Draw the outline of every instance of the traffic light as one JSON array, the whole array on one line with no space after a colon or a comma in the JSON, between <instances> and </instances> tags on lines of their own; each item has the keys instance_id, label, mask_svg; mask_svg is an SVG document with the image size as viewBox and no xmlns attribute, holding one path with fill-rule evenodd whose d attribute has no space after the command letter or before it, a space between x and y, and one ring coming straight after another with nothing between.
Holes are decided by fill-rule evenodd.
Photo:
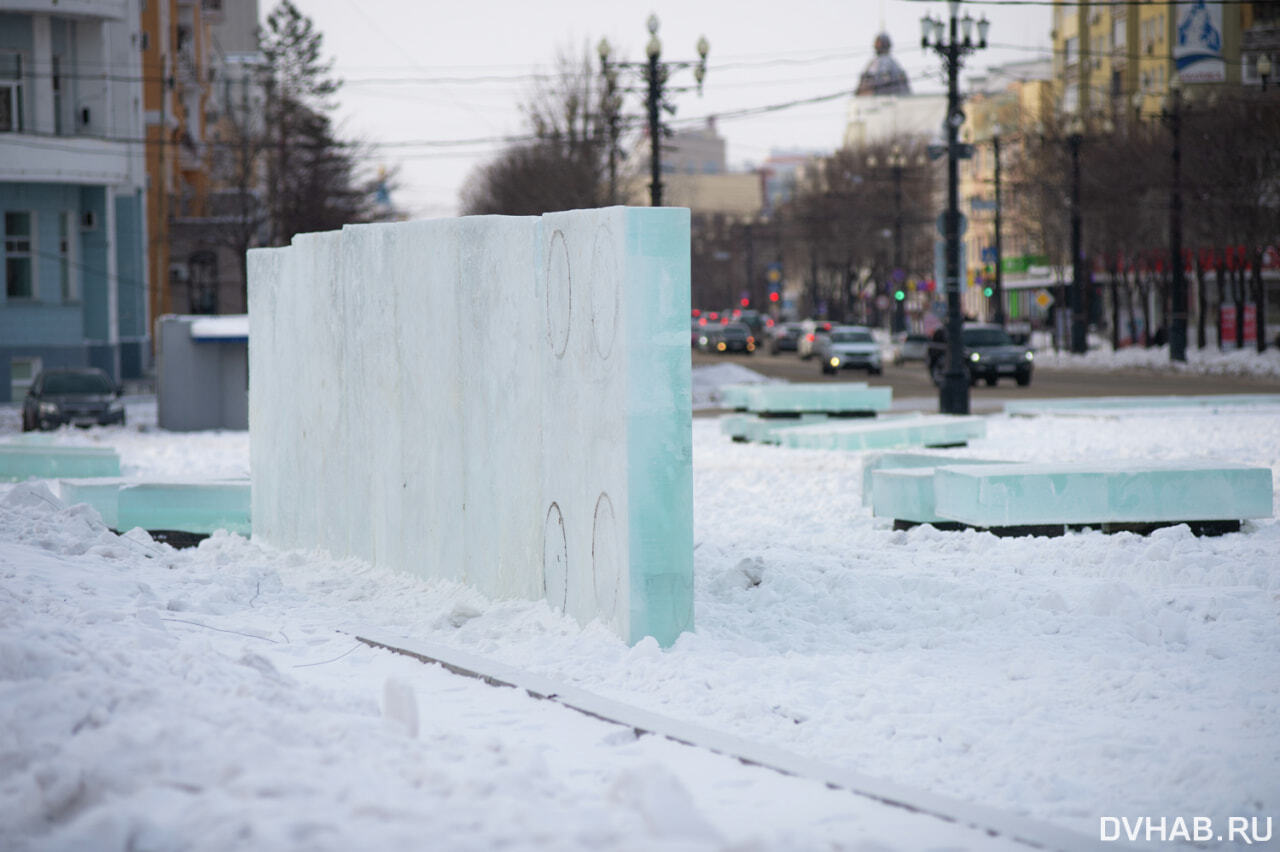
<instances>
[{"instance_id":1,"label":"traffic light","mask_svg":"<svg viewBox=\"0 0 1280 852\"><path fill-rule=\"evenodd\" d=\"M741 297L740 302L741 306L745 308L750 305L750 299L747 297Z\"/></svg>"},{"instance_id":2,"label":"traffic light","mask_svg":"<svg viewBox=\"0 0 1280 852\"><path fill-rule=\"evenodd\" d=\"M989 299L993 294L993 289L990 285L983 288L983 295Z\"/></svg>"},{"instance_id":3,"label":"traffic light","mask_svg":"<svg viewBox=\"0 0 1280 852\"><path fill-rule=\"evenodd\" d=\"M905 298L905 291L900 288L894 291L894 299L899 302L903 301Z\"/></svg>"}]
</instances>

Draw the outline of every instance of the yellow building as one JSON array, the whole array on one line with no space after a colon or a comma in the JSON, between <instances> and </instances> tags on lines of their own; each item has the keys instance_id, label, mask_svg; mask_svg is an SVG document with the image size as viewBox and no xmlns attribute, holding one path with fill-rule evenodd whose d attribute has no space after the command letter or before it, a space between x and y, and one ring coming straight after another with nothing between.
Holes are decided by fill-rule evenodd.
<instances>
[{"instance_id":1,"label":"yellow building","mask_svg":"<svg viewBox=\"0 0 1280 852\"><path fill-rule=\"evenodd\" d=\"M210 155L205 117L210 95L211 40L210 25L219 19L221 4L212 0L152 0L142 5L141 17L148 186L147 208L149 243L149 314L153 319L168 313L198 310L188 295L189 277L182 264L173 262L184 253L172 223L178 218L205 215L209 185Z\"/></svg>"}]
</instances>

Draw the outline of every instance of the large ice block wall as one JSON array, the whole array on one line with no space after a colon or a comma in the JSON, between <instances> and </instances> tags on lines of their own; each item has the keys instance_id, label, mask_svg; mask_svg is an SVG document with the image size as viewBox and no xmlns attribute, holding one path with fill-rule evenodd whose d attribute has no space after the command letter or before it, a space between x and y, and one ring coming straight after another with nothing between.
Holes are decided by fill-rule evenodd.
<instances>
[{"instance_id":1,"label":"large ice block wall","mask_svg":"<svg viewBox=\"0 0 1280 852\"><path fill-rule=\"evenodd\" d=\"M544 598L584 623L598 618L631 643L651 634L664 646L692 626L691 386L687 318L689 311L689 216L684 209L611 208L527 217L475 217L346 227L340 232L300 235L287 247L249 252L250 424L253 535L279 546L319 548L428 576L463 581L494 597Z\"/></svg>"}]
</instances>

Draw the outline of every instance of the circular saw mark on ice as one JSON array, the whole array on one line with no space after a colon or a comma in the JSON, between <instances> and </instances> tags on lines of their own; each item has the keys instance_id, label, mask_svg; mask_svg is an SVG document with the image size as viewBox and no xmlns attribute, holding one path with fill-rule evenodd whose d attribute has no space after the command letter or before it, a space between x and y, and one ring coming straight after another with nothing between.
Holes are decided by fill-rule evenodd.
<instances>
[{"instance_id":1,"label":"circular saw mark on ice","mask_svg":"<svg viewBox=\"0 0 1280 852\"><path fill-rule=\"evenodd\" d=\"M596 231L593 249L591 275L589 290L593 336L598 354L606 361L611 355L617 330L620 302L620 279L618 259L614 244L613 233L608 224L602 224Z\"/></svg>"},{"instance_id":2,"label":"circular saw mark on ice","mask_svg":"<svg viewBox=\"0 0 1280 852\"><path fill-rule=\"evenodd\" d=\"M557 358L562 358L567 348L572 316L572 277L566 241L563 231L557 229L553 234L549 244L546 259L546 316L548 341Z\"/></svg>"},{"instance_id":3,"label":"circular saw mark on ice","mask_svg":"<svg viewBox=\"0 0 1280 852\"><path fill-rule=\"evenodd\" d=\"M558 503L553 501L549 506L544 523L543 560L543 587L545 599L554 607L562 612L566 610L568 573L567 558L567 543L564 520Z\"/></svg>"},{"instance_id":4,"label":"circular saw mark on ice","mask_svg":"<svg viewBox=\"0 0 1280 852\"><path fill-rule=\"evenodd\" d=\"M597 501L594 512L592 540L592 570L593 588L597 615L610 624L617 625L618 594L621 576L615 513L611 499L607 492L602 492Z\"/></svg>"}]
</instances>

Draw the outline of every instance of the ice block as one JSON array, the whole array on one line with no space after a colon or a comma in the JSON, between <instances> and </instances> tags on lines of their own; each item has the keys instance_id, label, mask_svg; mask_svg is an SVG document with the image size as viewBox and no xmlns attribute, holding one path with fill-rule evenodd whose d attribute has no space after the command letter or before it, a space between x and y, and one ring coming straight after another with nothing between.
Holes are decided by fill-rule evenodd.
<instances>
[{"instance_id":1,"label":"ice block","mask_svg":"<svg viewBox=\"0 0 1280 852\"><path fill-rule=\"evenodd\" d=\"M26 442L0 445L0 480L17 481L29 478L59 478L118 477L120 473L120 462L118 454L111 448L102 447L65 446Z\"/></svg>"}]
</instances>

